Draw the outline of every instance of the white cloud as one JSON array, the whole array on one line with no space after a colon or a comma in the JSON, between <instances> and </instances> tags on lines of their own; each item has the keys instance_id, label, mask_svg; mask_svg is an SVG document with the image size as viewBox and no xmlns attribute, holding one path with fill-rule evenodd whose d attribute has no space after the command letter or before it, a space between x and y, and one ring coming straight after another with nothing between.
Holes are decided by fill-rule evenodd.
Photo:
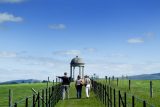
<instances>
[{"instance_id":1,"label":"white cloud","mask_svg":"<svg viewBox=\"0 0 160 107\"><path fill-rule=\"evenodd\" d=\"M129 43L135 44L138 43L143 43L144 41L144 39L142 38L131 38L126 41Z\"/></svg>"},{"instance_id":2,"label":"white cloud","mask_svg":"<svg viewBox=\"0 0 160 107\"><path fill-rule=\"evenodd\" d=\"M17 53L13 52L1 51L0 52L0 57L2 58L6 57L5 58L7 57L8 58L16 57L17 55Z\"/></svg>"},{"instance_id":3,"label":"white cloud","mask_svg":"<svg viewBox=\"0 0 160 107\"><path fill-rule=\"evenodd\" d=\"M0 3L20 3L26 1L24 0L0 0Z\"/></svg>"},{"instance_id":4,"label":"white cloud","mask_svg":"<svg viewBox=\"0 0 160 107\"><path fill-rule=\"evenodd\" d=\"M66 29L66 26L63 24L52 24L54 25L49 25L50 30L51 29L58 30Z\"/></svg>"},{"instance_id":5,"label":"white cloud","mask_svg":"<svg viewBox=\"0 0 160 107\"><path fill-rule=\"evenodd\" d=\"M57 51L52 54L59 55L72 55L77 56L75 55L80 55L82 53L78 50L68 50L64 51Z\"/></svg>"},{"instance_id":6,"label":"white cloud","mask_svg":"<svg viewBox=\"0 0 160 107\"><path fill-rule=\"evenodd\" d=\"M9 22L19 22L23 21L23 18L15 16L11 14L4 12L6 13L0 13L0 23Z\"/></svg>"}]
</instances>

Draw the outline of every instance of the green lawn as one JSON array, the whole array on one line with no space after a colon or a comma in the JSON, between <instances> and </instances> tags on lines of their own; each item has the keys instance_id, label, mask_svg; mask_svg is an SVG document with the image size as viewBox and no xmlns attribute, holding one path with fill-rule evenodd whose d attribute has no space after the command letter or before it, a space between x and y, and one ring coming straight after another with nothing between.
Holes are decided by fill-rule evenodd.
<instances>
[{"instance_id":1,"label":"green lawn","mask_svg":"<svg viewBox=\"0 0 160 107\"><path fill-rule=\"evenodd\" d=\"M127 92L127 98L132 97L130 96L134 95L140 99L142 99L140 100L135 100L141 102L142 102L142 100L146 100L148 104L147 105L147 107L149 107L148 105L151 104L155 105L155 107L160 107L160 100L159 102L160 96L160 80L154 80L153 83L153 96L151 99L150 96L149 90L150 82L149 80L132 80L131 83L131 90L129 90L128 85L128 80L119 80L119 84L117 87L117 83L115 79L114 81L111 81L111 87L115 88L116 90L120 90L123 92ZM46 88L47 84L45 83L35 83L31 84L22 84L4 85L0 85L0 107L8 107L8 95L9 89L12 89L13 95L13 102L15 102L20 101L20 100L32 95L33 93L31 89L31 88L35 88L33 89L38 90ZM68 100L63 100L65 101L60 100L56 107L95 107L101 107L103 106L95 96L93 93L92 91L91 93L91 97L88 99L86 99L85 95L85 91L83 87L82 94L82 99L77 99L76 96L76 91L74 85L74 83L72 83L70 89L70 99ZM99 82L102 82L103 84L107 84L109 83L104 80L100 80ZM135 107L139 107L141 106L137 106ZM49 84L52 85L52 84L53 83ZM129 100L128 102L130 102Z\"/></svg>"},{"instance_id":2,"label":"green lawn","mask_svg":"<svg viewBox=\"0 0 160 107\"><path fill-rule=\"evenodd\" d=\"M99 100L97 99L93 93L92 91L91 94L90 98L87 99L85 95L85 89L83 86L82 93L82 98L81 99L77 99L76 96L76 90L74 86L74 83L72 83L70 89L70 99L66 100L60 100L59 103L57 103L56 107L103 107L103 106Z\"/></svg>"},{"instance_id":3,"label":"green lawn","mask_svg":"<svg viewBox=\"0 0 160 107\"><path fill-rule=\"evenodd\" d=\"M0 107L8 107L8 97L9 89L11 89L13 94L13 103L21 100L22 99L26 98L27 96L31 96L33 93L34 92L30 89L33 88L36 90L38 90L43 89L47 87L47 84L45 83L33 83L29 84L27 83L23 83L25 84L20 84L0 85ZM53 83L48 84L51 86L52 84Z\"/></svg>"}]
</instances>

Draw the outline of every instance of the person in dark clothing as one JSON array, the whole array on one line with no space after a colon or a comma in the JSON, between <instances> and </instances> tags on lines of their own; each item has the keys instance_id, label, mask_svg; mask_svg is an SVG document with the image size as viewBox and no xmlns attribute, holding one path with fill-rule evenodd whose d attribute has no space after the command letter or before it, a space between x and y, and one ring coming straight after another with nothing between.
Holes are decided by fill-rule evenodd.
<instances>
[{"instance_id":1,"label":"person in dark clothing","mask_svg":"<svg viewBox=\"0 0 160 107\"><path fill-rule=\"evenodd\" d=\"M75 85L77 92L77 98L81 98L82 88L83 85L81 77L80 77L78 74L77 79L75 83Z\"/></svg>"},{"instance_id":2,"label":"person in dark clothing","mask_svg":"<svg viewBox=\"0 0 160 107\"><path fill-rule=\"evenodd\" d=\"M56 76L61 79L62 79L62 89L63 93L62 91L62 95L63 101L65 98L69 99L69 91L70 81L70 77L68 77L66 72L65 71L64 76Z\"/></svg>"}]
</instances>

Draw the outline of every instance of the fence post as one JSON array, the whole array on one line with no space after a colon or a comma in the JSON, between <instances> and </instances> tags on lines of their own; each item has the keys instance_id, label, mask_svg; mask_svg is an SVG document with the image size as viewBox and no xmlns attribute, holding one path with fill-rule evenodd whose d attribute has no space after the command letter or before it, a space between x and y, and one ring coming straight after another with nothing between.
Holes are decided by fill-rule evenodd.
<instances>
[{"instance_id":1,"label":"fence post","mask_svg":"<svg viewBox=\"0 0 160 107\"><path fill-rule=\"evenodd\" d=\"M109 107L109 86L107 86L107 95L108 107Z\"/></svg>"},{"instance_id":2,"label":"fence post","mask_svg":"<svg viewBox=\"0 0 160 107\"><path fill-rule=\"evenodd\" d=\"M46 107L48 107L48 89L46 87Z\"/></svg>"},{"instance_id":3,"label":"fence post","mask_svg":"<svg viewBox=\"0 0 160 107\"><path fill-rule=\"evenodd\" d=\"M49 86L49 102L48 100L49 104L49 107L51 106L50 104L51 102L51 98L50 100L51 94L50 96L51 92L51 88Z\"/></svg>"},{"instance_id":4,"label":"fence post","mask_svg":"<svg viewBox=\"0 0 160 107\"><path fill-rule=\"evenodd\" d=\"M109 86L110 84L110 76L109 78Z\"/></svg>"},{"instance_id":5,"label":"fence post","mask_svg":"<svg viewBox=\"0 0 160 107\"><path fill-rule=\"evenodd\" d=\"M36 103L35 105L35 94L33 94L33 107L35 107Z\"/></svg>"},{"instance_id":6,"label":"fence post","mask_svg":"<svg viewBox=\"0 0 160 107\"><path fill-rule=\"evenodd\" d=\"M39 91L37 96L38 98L38 107L40 107L40 92Z\"/></svg>"},{"instance_id":7,"label":"fence post","mask_svg":"<svg viewBox=\"0 0 160 107\"><path fill-rule=\"evenodd\" d=\"M112 107L112 88L110 86L110 107Z\"/></svg>"},{"instance_id":8,"label":"fence post","mask_svg":"<svg viewBox=\"0 0 160 107\"><path fill-rule=\"evenodd\" d=\"M131 80L129 80L129 91L131 87Z\"/></svg>"},{"instance_id":9,"label":"fence post","mask_svg":"<svg viewBox=\"0 0 160 107\"><path fill-rule=\"evenodd\" d=\"M42 91L42 99L43 99L42 103L42 107L44 107L44 88Z\"/></svg>"},{"instance_id":10,"label":"fence post","mask_svg":"<svg viewBox=\"0 0 160 107\"><path fill-rule=\"evenodd\" d=\"M118 85L119 79L117 77L117 87Z\"/></svg>"},{"instance_id":11,"label":"fence post","mask_svg":"<svg viewBox=\"0 0 160 107\"><path fill-rule=\"evenodd\" d=\"M24 107L28 107L28 96L26 99L26 106Z\"/></svg>"},{"instance_id":12,"label":"fence post","mask_svg":"<svg viewBox=\"0 0 160 107\"><path fill-rule=\"evenodd\" d=\"M126 92L124 94L124 107L127 107L127 103Z\"/></svg>"},{"instance_id":13,"label":"fence post","mask_svg":"<svg viewBox=\"0 0 160 107\"><path fill-rule=\"evenodd\" d=\"M132 107L135 107L135 98L136 97L132 96Z\"/></svg>"},{"instance_id":14,"label":"fence post","mask_svg":"<svg viewBox=\"0 0 160 107\"><path fill-rule=\"evenodd\" d=\"M106 82L107 84L107 76L105 76Z\"/></svg>"},{"instance_id":15,"label":"fence post","mask_svg":"<svg viewBox=\"0 0 160 107\"><path fill-rule=\"evenodd\" d=\"M48 89L49 85L49 80L50 82L49 77L48 75L47 86Z\"/></svg>"},{"instance_id":16,"label":"fence post","mask_svg":"<svg viewBox=\"0 0 160 107\"><path fill-rule=\"evenodd\" d=\"M103 89L103 104L104 104L105 95L104 97L105 94L104 93L104 85L102 85Z\"/></svg>"},{"instance_id":17,"label":"fence post","mask_svg":"<svg viewBox=\"0 0 160 107\"><path fill-rule=\"evenodd\" d=\"M9 107L12 107L12 91L13 90L9 89Z\"/></svg>"},{"instance_id":18,"label":"fence post","mask_svg":"<svg viewBox=\"0 0 160 107\"><path fill-rule=\"evenodd\" d=\"M153 96L153 90L152 85L152 81L150 81L150 98L154 97Z\"/></svg>"},{"instance_id":19,"label":"fence post","mask_svg":"<svg viewBox=\"0 0 160 107\"><path fill-rule=\"evenodd\" d=\"M114 87L114 107L116 107L116 91Z\"/></svg>"},{"instance_id":20,"label":"fence post","mask_svg":"<svg viewBox=\"0 0 160 107\"><path fill-rule=\"evenodd\" d=\"M121 106L120 101L120 89L118 92L118 107L120 107Z\"/></svg>"},{"instance_id":21,"label":"fence post","mask_svg":"<svg viewBox=\"0 0 160 107\"><path fill-rule=\"evenodd\" d=\"M17 103L16 104L15 102L14 107L17 107Z\"/></svg>"},{"instance_id":22,"label":"fence post","mask_svg":"<svg viewBox=\"0 0 160 107\"><path fill-rule=\"evenodd\" d=\"M105 86L105 107L106 107L106 95L107 95L106 84Z\"/></svg>"},{"instance_id":23,"label":"fence post","mask_svg":"<svg viewBox=\"0 0 160 107\"><path fill-rule=\"evenodd\" d=\"M146 101L143 101L143 107L146 107Z\"/></svg>"}]
</instances>

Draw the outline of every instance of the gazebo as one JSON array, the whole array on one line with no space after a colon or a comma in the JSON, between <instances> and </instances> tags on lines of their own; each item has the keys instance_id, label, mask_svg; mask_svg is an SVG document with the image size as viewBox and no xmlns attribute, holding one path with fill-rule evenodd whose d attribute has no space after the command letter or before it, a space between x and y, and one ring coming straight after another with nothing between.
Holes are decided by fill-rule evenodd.
<instances>
[{"instance_id":1,"label":"gazebo","mask_svg":"<svg viewBox=\"0 0 160 107\"><path fill-rule=\"evenodd\" d=\"M83 79L84 77L84 64L85 64L82 59L83 58L80 58L77 56L71 60L70 67L70 76L73 82L75 79L75 67L79 67L79 74Z\"/></svg>"}]
</instances>

